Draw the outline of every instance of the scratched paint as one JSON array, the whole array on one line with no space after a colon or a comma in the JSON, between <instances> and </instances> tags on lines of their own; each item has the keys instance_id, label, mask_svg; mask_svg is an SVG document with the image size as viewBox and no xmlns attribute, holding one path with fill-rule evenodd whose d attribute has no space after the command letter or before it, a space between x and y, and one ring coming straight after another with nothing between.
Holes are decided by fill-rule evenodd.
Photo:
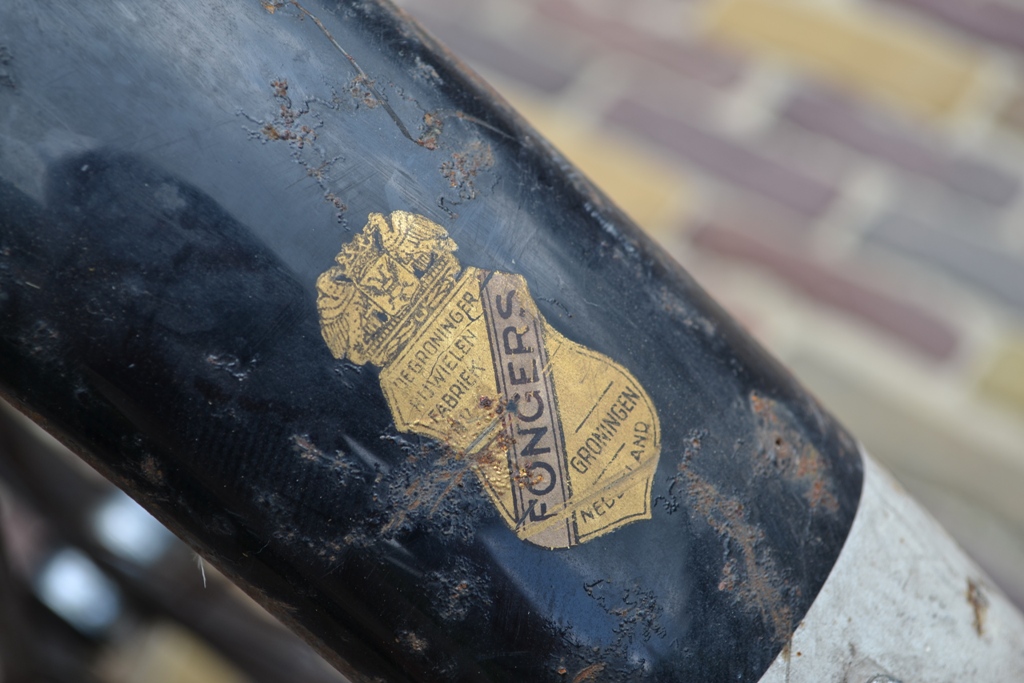
<instances>
[{"instance_id":1,"label":"scratched paint","mask_svg":"<svg viewBox=\"0 0 1024 683\"><path fill-rule=\"evenodd\" d=\"M778 658L761 679L761 683L817 683L825 680L870 681L1024 681L1024 619L1002 593L990 587L981 570L879 464L865 453L865 481L862 501L842 552L825 585Z\"/></svg>"}]
</instances>

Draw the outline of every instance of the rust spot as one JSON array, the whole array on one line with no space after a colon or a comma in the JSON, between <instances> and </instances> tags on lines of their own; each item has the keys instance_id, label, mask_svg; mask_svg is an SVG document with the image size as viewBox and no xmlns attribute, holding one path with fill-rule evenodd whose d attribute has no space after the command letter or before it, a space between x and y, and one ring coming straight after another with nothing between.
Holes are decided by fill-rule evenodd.
<instances>
[{"instance_id":1,"label":"rust spot","mask_svg":"<svg viewBox=\"0 0 1024 683\"><path fill-rule=\"evenodd\" d=\"M736 563L735 558L729 558L725 563L722 570L721 579L718 585L718 590L731 592L735 590L737 581L736 572Z\"/></svg>"},{"instance_id":2,"label":"rust spot","mask_svg":"<svg viewBox=\"0 0 1024 683\"><path fill-rule=\"evenodd\" d=\"M408 449L407 468L400 477L395 477L390 483L387 495L388 517L381 531L387 537L408 526L416 519L440 526L441 533L465 537L472 536L472 523L460 506L464 503L463 496L454 495L466 486L476 483L475 469L507 468L507 451L511 445L507 429L493 428L484 442L478 444L470 454L446 445L460 440L455 437L467 428L451 420L448 427L452 436L445 436L439 442L421 442L420 446ZM494 423L500 423L504 407L501 400L494 400L487 415Z\"/></svg>"},{"instance_id":3,"label":"rust spot","mask_svg":"<svg viewBox=\"0 0 1024 683\"><path fill-rule=\"evenodd\" d=\"M483 610L492 604L492 593L489 579L485 571L463 558L457 558L441 571L434 572L430 575L428 584L433 596L431 601L438 615L444 620L450 622L463 621L473 609Z\"/></svg>"},{"instance_id":4,"label":"rust spot","mask_svg":"<svg viewBox=\"0 0 1024 683\"><path fill-rule=\"evenodd\" d=\"M376 93L375 82L363 74L358 74L348 84L347 90L352 97L368 108L372 109L377 107L381 102Z\"/></svg>"},{"instance_id":5,"label":"rust spot","mask_svg":"<svg viewBox=\"0 0 1024 683\"><path fill-rule=\"evenodd\" d=\"M284 137L281 132L278 131L276 127L269 123L264 125L261 131L266 138L273 141L284 139Z\"/></svg>"},{"instance_id":6,"label":"rust spot","mask_svg":"<svg viewBox=\"0 0 1024 683\"><path fill-rule=\"evenodd\" d=\"M340 154L329 156L323 147L315 144L318 138L318 130L324 123L319 112L312 107L337 109L339 104L336 96L330 101L314 97L309 98L297 103L293 102L290 84L285 78L278 78L270 82L275 109L273 114L265 119L252 117L242 112L243 116L259 126L257 130L249 130L249 137L264 143L286 142L290 148L291 157L305 170L307 176L313 179L323 192L323 197L336 211L336 217L341 223L348 206L333 190L330 172L335 163L344 157Z\"/></svg>"},{"instance_id":7,"label":"rust spot","mask_svg":"<svg viewBox=\"0 0 1024 683\"><path fill-rule=\"evenodd\" d=\"M829 479L826 462L817 449L803 437L799 430L794 427L794 419L787 409L773 400L752 392L749 398L749 403L756 420L756 438L755 471L762 476L780 475L788 481L800 487L805 499L813 509L823 508L830 512L838 511L838 502Z\"/></svg>"},{"instance_id":8,"label":"rust spot","mask_svg":"<svg viewBox=\"0 0 1024 683\"><path fill-rule=\"evenodd\" d=\"M396 642L400 643L411 652L418 655L422 655L428 650L429 644L427 640L410 631L404 631L399 633Z\"/></svg>"},{"instance_id":9,"label":"rust spot","mask_svg":"<svg viewBox=\"0 0 1024 683\"><path fill-rule=\"evenodd\" d=\"M643 589L639 584L620 586L608 580L601 579L584 585L584 592L597 602L605 612L620 620L614 630L617 635L617 649L637 640L648 641L655 635L665 637L666 631L659 621L663 611L652 591Z\"/></svg>"},{"instance_id":10,"label":"rust spot","mask_svg":"<svg viewBox=\"0 0 1024 683\"><path fill-rule=\"evenodd\" d=\"M989 604L989 601L982 591L980 584L969 578L967 584L966 598L973 610L973 625L978 636L982 636L984 632L984 624Z\"/></svg>"},{"instance_id":11,"label":"rust spot","mask_svg":"<svg viewBox=\"0 0 1024 683\"><path fill-rule=\"evenodd\" d=\"M348 208L347 206L334 192L328 191L324 193L324 198L339 212L345 212Z\"/></svg>"},{"instance_id":12,"label":"rust spot","mask_svg":"<svg viewBox=\"0 0 1024 683\"><path fill-rule=\"evenodd\" d=\"M289 85L286 79L276 79L270 83L273 90L273 95L278 105L278 113L273 121L263 123L259 132L261 138L265 141L287 141L299 150L316 140L316 131L310 125L297 125L298 121L309 112L308 105L296 110L288 93Z\"/></svg>"},{"instance_id":13,"label":"rust spot","mask_svg":"<svg viewBox=\"0 0 1024 683\"><path fill-rule=\"evenodd\" d=\"M544 475L538 469L537 473L533 474L525 467L520 467L512 479L519 488L524 489L530 486L536 487L544 482Z\"/></svg>"},{"instance_id":14,"label":"rust spot","mask_svg":"<svg viewBox=\"0 0 1024 683\"><path fill-rule=\"evenodd\" d=\"M283 7L285 3L283 2L272 2L268 0L261 0L261 5L265 11L271 14L275 13L277 9L279 9Z\"/></svg>"},{"instance_id":15,"label":"rust spot","mask_svg":"<svg viewBox=\"0 0 1024 683\"><path fill-rule=\"evenodd\" d=\"M493 166L494 158L490 145L477 141L464 151L452 153L450 160L442 163L440 167L440 172L448 181L451 187L457 190L459 198L465 201L473 199L477 196L475 180L479 172Z\"/></svg>"},{"instance_id":16,"label":"rust spot","mask_svg":"<svg viewBox=\"0 0 1024 683\"><path fill-rule=\"evenodd\" d=\"M321 459L323 454L309 439L308 435L292 435L292 441L297 451L304 460L313 461L317 461Z\"/></svg>"},{"instance_id":17,"label":"rust spot","mask_svg":"<svg viewBox=\"0 0 1024 683\"><path fill-rule=\"evenodd\" d=\"M436 150L438 145L438 140L443 131L443 120L438 114L429 112L424 115L423 121L424 123L424 133L416 140L417 144L430 150Z\"/></svg>"},{"instance_id":18,"label":"rust spot","mask_svg":"<svg viewBox=\"0 0 1024 683\"><path fill-rule=\"evenodd\" d=\"M584 683L597 680L597 676L608 666L603 662L599 662L590 665L579 671L572 680L572 683Z\"/></svg>"},{"instance_id":19,"label":"rust spot","mask_svg":"<svg viewBox=\"0 0 1024 683\"><path fill-rule=\"evenodd\" d=\"M727 540L727 557L724 563L718 586L721 591L731 593L745 607L756 610L779 643L784 641L789 637L792 613L783 593L784 582L764 542L763 532L747 520L746 509L740 501L720 492L716 486L702 478L693 466L701 451L703 432L691 432L670 491L680 484L685 487L691 510L704 519L719 536Z\"/></svg>"},{"instance_id":20,"label":"rust spot","mask_svg":"<svg viewBox=\"0 0 1024 683\"><path fill-rule=\"evenodd\" d=\"M288 0L288 4L292 5L303 15L311 20L319 29L330 43L340 52L356 71L358 75L351 83L359 92L353 94L371 109L380 104L406 139L415 142L408 129L386 99L375 87L374 83L354 58L335 38L320 19L303 6L296 0Z\"/></svg>"}]
</instances>

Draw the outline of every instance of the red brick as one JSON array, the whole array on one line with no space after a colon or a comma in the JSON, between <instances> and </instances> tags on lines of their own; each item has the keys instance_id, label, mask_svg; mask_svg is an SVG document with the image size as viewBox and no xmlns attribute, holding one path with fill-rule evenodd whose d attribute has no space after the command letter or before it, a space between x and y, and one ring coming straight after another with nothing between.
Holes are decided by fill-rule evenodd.
<instances>
[{"instance_id":1,"label":"red brick","mask_svg":"<svg viewBox=\"0 0 1024 683\"><path fill-rule=\"evenodd\" d=\"M783 116L811 131L831 138L862 153L885 161L900 168L927 176L949 187L999 206L1008 204L1017 195L1020 185L1019 179L983 161L967 158L958 158L943 150L933 141L925 140L907 125L878 110L868 110L855 102L840 95L822 90L800 92L783 109Z\"/></svg>"},{"instance_id":2,"label":"red brick","mask_svg":"<svg viewBox=\"0 0 1024 683\"><path fill-rule=\"evenodd\" d=\"M609 121L624 126L649 139L659 147L676 154L687 162L714 175L727 182L773 199L805 215L812 216L821 214L832 202L837 194L834 188L791 168L714 134L700 129L648 106L631 100L623 100L612 106L607 115Z\"/></svg>"},{"instance_id":3,"label":"red brick","mask_svg":"<svg viewBox=\"0 0 1024 683\"><path fill-rule=\"evenodd\" d=\"M976 37L1018 50L1024 51L1024 9L999 2L979 0L889 0L895 3L914 8L938 18L959 29Z\"/></svg>"},{"instance_id":4,"label":"red brick","mask_svg":"<svg viewBox=\"0 0 1024 683\"><path fill-rule=\"evenodd\" d=\"M770 244L735 230L709 225L700 227L693 233L692 240L696 247L730 258L745 261L768 270L795 289L811 299L860 319L936 360L948 358L957 348L957 334L951 326L921 308L860 284L852 278L841 275L810 260L792 244Z\"/></svg>"},{"instance_id":5,"label":"red brick","mask_svg":"<svg viewBox=\"0 0 1024 683\"><path fill-rule=\"evenodd\" d=\"M890 214L878 221L866 234L867 242L899 251L976 287L989 295L1024 314L1024 260L1012 254L967 237L935 228L920 221L902 215Z\"/></svg>"},{"instance_id":6,"label":"red brick","mask_svg":"<svg viewBox=\"0 0 1024 683\"><path fill-rule=\"evenodd\" d=\"M556 21L577 30L600 44L601 51L617 50L633 54L695 79L712 85L724 87L736 83L744 70L738 56L723 51L705 43L686 44L682 40L674 41L639 30L624 23L589 12L570 0L545 0L537 5L537 11L544 19Z\"/></svg>"}]
</instances>

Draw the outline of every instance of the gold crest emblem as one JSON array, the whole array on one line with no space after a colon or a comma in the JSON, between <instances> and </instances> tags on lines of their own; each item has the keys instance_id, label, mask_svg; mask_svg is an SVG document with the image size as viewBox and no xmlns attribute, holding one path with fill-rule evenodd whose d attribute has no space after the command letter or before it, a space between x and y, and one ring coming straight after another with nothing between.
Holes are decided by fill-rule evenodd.
<instances>
[{"instance_id":1,"label":"gold crest emblem","mask_svg":"<svg viewBox=\"0 0 1024 683\"><path fill-rule=\"evenodd\" d=\"M318 277L318 305L322 335L335 358L380 366L380 384L398 429L432 437L466 458L504 520L520 539L551 549L574 546L651 515L651 486L660 451L660 428L653 402L634 377L611 359L570 340L549 326L538 310L521 275L462 267L454 255L457 247L444 228L419 215L396 210L388 216L372 213L361 233L340 249L335 265Z\"/></svg>"}]
</instances>

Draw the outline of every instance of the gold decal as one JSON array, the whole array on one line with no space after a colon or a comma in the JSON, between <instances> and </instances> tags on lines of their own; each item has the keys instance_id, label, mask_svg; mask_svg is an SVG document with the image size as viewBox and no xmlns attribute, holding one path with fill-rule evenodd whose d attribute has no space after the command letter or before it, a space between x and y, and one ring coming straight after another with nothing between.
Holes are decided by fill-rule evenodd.
<instances>
[{"instance_id":1,"label":"gold decal","mask_svg":"<svg viewBox=\"0 0 1024 683\"><path fill-rule=\"evenodd\" d=\"M537 308L521 275L462 267L454 256L457 246L442 227L421 216L396 210L387 216L372 213L362 232L342 247L335 264L317 279L321 332L334 357L381 366L380 383L398 429L436 438L472 463L472 469L509 527L522 539L547 548L567 548L651 516L650 489L660 450L660 430L657 414L649 396L627 370L610 359L567 339L547 324Z\"/></svg>"}]
</instances>

